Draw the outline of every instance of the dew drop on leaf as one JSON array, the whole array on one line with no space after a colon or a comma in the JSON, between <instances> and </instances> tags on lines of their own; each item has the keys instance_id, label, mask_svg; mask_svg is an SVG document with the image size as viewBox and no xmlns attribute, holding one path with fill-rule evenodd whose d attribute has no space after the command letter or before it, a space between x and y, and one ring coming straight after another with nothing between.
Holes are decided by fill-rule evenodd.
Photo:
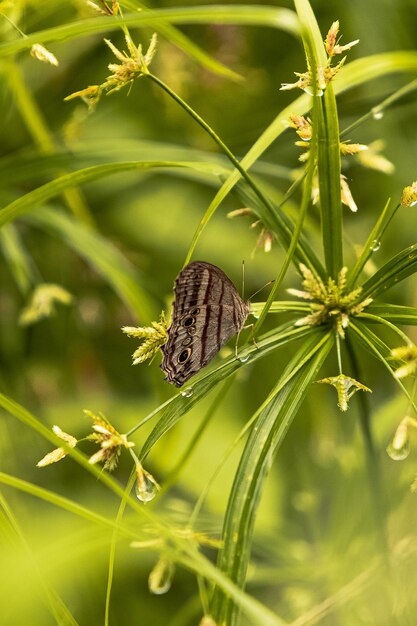
<instances>
[{"instance_id":1,"label":"dew drop on leaf","mask_svg":"<svg viewBox=\"0 0 417 626\"><path fill-rule=\"evenodd\" d=\"M376 252L380 249L381 245L381 242L377 240L373 240L371 244L370 248L372 252Z\"/></svg>"},{"instance_id":2,"label":"dew drop on leaf","mask_svg":"<svg viewBox=\"0 0 417 626\"><path fill-rule=\"evenodd\" d=\"M188 387L181 391L181 395L184 397L188 398L192 396L193 394L193 389L192 387Z\"/></svg>"},{"instance_id":3,"label":"dew drop on leaf","mask_svg":"<svg viewBox=\"0 0 417 626\"><path fill-rule=\"evenodd\" d=\"M148 584L150 592L156 595L161 595L169 591L171 587L174 571L174 564L169 560L161 558L157 563L151 572L148 579Z\"/></svg>"},{"instance_id":4,"label":"dew drop on leaf","mask_svg":"<svg viewBox=\"0 0 417 626\"><path fill-rule=\"evenodd\" d=\"M304 88L305 93L306 93L311 96L317 95L318 96L323 96L324 91L321 89L317 90L316 94L314 94L312 89L309 87L305 87L307 88Z\"/></svg>"},{"instance_id":5,"label":"dew drop on leaf","mask_svg":"<svg viewBox=\"0 0 417 626\"><path fill-rule=\"evenodd\" d=\"M392 460L399 461L406 459L409 455L410 451L410 447L408 443L408 441L406 444L402 446L397 448L392 445L388 446L386 450L389 456Z\"/></svg>"},{"instance_id":6,"label":"dew drop on leaf","mask_svg":"<svg viewBox=\"0 0 417 626\"><path fill-rule=\"evenodd\" d=\"M159 490L159 485L155 480L148 472L142 471L141 476L137 478L135 489L136 495L139 500L144 503L149 502L154 499L157 494Z\"/></svg>"}]
</instances>

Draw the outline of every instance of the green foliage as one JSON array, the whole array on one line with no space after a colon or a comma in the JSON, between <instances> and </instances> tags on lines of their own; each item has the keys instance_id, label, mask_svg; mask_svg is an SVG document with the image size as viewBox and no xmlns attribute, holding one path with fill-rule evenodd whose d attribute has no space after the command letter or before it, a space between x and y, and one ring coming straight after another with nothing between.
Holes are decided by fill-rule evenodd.
<instances>
[{"instance_id":1,"label":"green foliage","mask_svg":"<svg viewBox=\"0 0 417 626\"><path fill-rule=\"evenodd\" d=\"M135 621L156 626L269 626L331 624L410 626L416 615L415 447L417 373L415 278L417 263L414 223L417 185L415 181L417 56L411 19L404 18L396 49L366 30L371 20L376 34L384 16L368 3L314 7L306 0L295 0L293 9L256 5L148 7L135 0L36 4L0 2L0 65L4 119L0 156L1 345L0 518L2 624L130 624ZM213 363L177 392L164 383L157 354L166 337L170 305L174 277L193 257L217 263L236 279L242 257L246 259L250 294L272 281L269 296L250 304L254 328L240 336L236 348L224 347ZM287 127L296 128L305 151L299 163ZM131 367L131 346L121 330L142 341ZM372 148L377 138L385 142L389 162ZM285 92L299 87L305 92L295 97ZM299 68L296 83L284 83ZM245 214L255 223L246 231ZM265 249L250 254L260 241Z\"/></svg>"}]
</instances>

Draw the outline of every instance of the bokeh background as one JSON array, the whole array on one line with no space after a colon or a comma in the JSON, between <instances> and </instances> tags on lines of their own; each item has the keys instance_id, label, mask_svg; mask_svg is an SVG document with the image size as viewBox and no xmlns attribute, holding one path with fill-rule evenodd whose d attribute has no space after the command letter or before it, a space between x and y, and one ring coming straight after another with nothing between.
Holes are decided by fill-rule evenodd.
<instances>
[{"instance_id":1,"label":"bokeh background","mask_svg":"<svg viewBox=\"0 0 417 626\"><path fill-rule=\"evenodd\" d=\"M257 520L253 557L247 589L290 622L340 591L334 611L311 622L325 625L391 624L379 598L374 574L356 578L374 566L374 526L355 402L347 414L338 412L334 390L314 385L272 468ZM56 425L81 438L91 427L82 409L101 411L123 432L130 428L175 391L163 380L158 357L150 366L131 366L131 355L137 344L122 334L120 327L139 323L105 279L74 246L36 217L13 224L35 281L60 284L75 297L71 306L58 306L56 315L24 328L17 322L32 290L19 288L3 239L0 272L0 390L33 412L46 426ZM105 79L112 55L99 34L48 46L61 62L57 68L41 63L25 53L1 62L0 195L3 205L66 171L106 162L129 160L211 160L217 148L186 114L155 85L145 80L103 99L91 115L81 101L63 102L68 94ZM212 25L180 29L209 53L245 77L240 83L212 74L160 36L153 70L200 113L238 157L244 155L276 114L296 96L279 90L281 82L293 82L293 71L304 71L304 55L301 44L290 34L269 28ZM27 551L8 533L3 510L0 586L2 624L56 624L42 603L38 571L53 584L80 624L102 624L110 533L23 493L4 487L4 495L27 543ZM81 188L95 228L135 269L153 304L154 319L171 303L173 282L183 263L194 232L220 182L204 175L150 171L113 175ZM405 554L394 577L402 624L416 624L417 604L410 590L417 582L414 561L417 496L408 489L417 470L416 451L402 464L389 459L384 450L408 406L393 382L372 357L362 353L363 382L372 389L373 426L381 456L385 492L390 503L389 538L399 554ZM417 147L416 92L397 102L380 120L370 119L349 136L352 142L384 141L383 153L396 167L390 175L363 168L353 158L344 169L359 210L357 214L345 212L347 259L353 259L354 245L362 243L388 197L398 198L403 187L416 179ZM193 505L228 445L265 397L288 359L288 352L279 352L244 368L224 398L175 485L150 506L171 521L185 523ZM185 626L198 623L201 611L196 580L188 571L177 569L171 592L161 597L149 594L147 579L157 554L133 549L119 541L110 622L119 625ZM106 514L117 513L118 500L69 459L40 471L35 466L51 445L4 412L0 421L0 470L55 491ZM349 60L376 53L415 48L417 5L409 0L321 1L311 2L324 35L335 18L340 20L343 42L361 39L349 54ZM246 272L245 294L250 294L277 275L284 253L276 244L269 253L255 249L258 233L246 218L227 220L226 212L242 207L242 199L231 194L199 240L195 257L218 264L240 286L244 259ZM26 33L94 15L84 1L40 3L25 0L0 3L0 9ZM210 395L179 422L152 451L147 464L162 485L214 400ZM390 76L349 91L338 99L342 130L415 76ZM264 156L259 171L274 191L284 193L300 165L293 131L286 131ZM202 530L218 537L239 450L235 451L212 486L199 524ZM26 123L15 94L18 79L31 96L56 145L57 157L44 156ZM402 209L373 259L376 268L397 249L416 242L416 219L412 209ZM417 306L414 278L392 291L392 302ZM318 211L312 209L308 227L319 254ZM0 32L4 42L19 35L0 14ZM118 467L116 476L125 484L130 468L128 458ZM132 29L135 39L147 43L153 31L149 29ZM299 287L295 272L290 271L283 287ZM50 202L50 208L68 210L61 196ZM148 426L134 435L138 447L145 440ZM124 49L122 33L112 32L111 40ZM332 375L331 360L322 375ZM296 212L297 196L287 210ZM272 316L265 326L272 328L277 319ZM153 7L179 6L169 1ZM265 290L254 299L267 298Z\"/></svg>"}]
</instances>

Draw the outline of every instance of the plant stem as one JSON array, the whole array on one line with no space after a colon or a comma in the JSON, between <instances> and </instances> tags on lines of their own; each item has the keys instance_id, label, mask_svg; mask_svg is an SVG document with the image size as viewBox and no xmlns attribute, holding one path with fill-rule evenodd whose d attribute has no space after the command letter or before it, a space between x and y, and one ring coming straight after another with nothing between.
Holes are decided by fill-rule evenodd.
<instances>
[{"instance_id":1,"label":"plant stem","mask_svg":"<svg viewBox=\"0 0 417 626\"><path fill-rule=\"evenodd\" d=\"M212 138L245 180L265 207L269 213L275 217L274 209L272 203L264 194L248 173L242 166L239 161L227 146L214 131L197 112L193 109L175 92L165 83L155 75L149 73L145 75L157 84L187 112Z\"/></svg>"},{"instance_id":2,"label":"plant stem","mask_svg":"<svg viewBox=\"0 0 417 626\"><path fill-rule=\"evenodd\" d=\"M109 616L111 592L113 580L116 548L116 543L118 532L117 528L114 528L112 534L110 545L108 573L105 604L105 609L104 626L109 626ZM127 503L128 498L135 482L136 478L135 467L130 476L120 503L114 524L118 525L121 522Z\"/></svg>"},{"instance_id":3,"label":"plant stem","mask_svg":"<svg viewBox=\"0 0 417 626\"><path fill-rule=\"evenodd\" d=\"M395 586L394 572L392 568L390 551L387 536L387 522L388 506L383 484L379 454L376 448L371 427L371 418L369 400L366 394L358 394L360 423L361 432L365 450L366 462L372 508L377 534L377 542L380 550L387 575L383 580L384 592L381 596L381 600L387 604L387 612L390 616L392 626L397 626L398 621L395 615L395 600L394 596ZM346 340L346 346L351 362L354 378L361 381L362 375L361 370L353 348L349 340Z\"/></svg>"},{"instance_id":4,"label":"plant stem","mask_svg":"<svg viewBox=\"0 0 417 626\"><path fill-rule=\"evenodd\" d=\"M292 260L299 240L307 211L311 201L312 183L315 170L315 162L317 150L317 137L314 129L312 140L311 140L309 161L307 165L306 175L304 181L303 194L298 218L295 226L284 262L276 278L273 286L254 328L254 335L259 331L274 300L284 277ZM315 127L315 123L313 119L313 130Z\"/></svg>"},{"instance_id":5,"label":"plant stem","mask_svg":"<svg viewBox=\"0 0 417 626\"><path fill-rule=\"evenodd\" d=\"M370 111L359 118L357 120L341 131L340 136L341 138L355 129L360 125L371 118L378 119L378 114L382 116L384 110L406 95L417 89L417 79L416 79L397 90L377 105L373 107Z\"/></svg>"}]
</instances>

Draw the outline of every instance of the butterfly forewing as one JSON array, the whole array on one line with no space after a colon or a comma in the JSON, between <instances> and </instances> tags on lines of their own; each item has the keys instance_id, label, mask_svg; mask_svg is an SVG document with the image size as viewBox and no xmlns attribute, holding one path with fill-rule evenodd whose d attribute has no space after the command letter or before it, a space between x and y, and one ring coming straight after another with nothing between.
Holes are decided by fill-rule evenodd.
<instances>
[{"instance_id":1,"label":"butterfly forewing","mask_svg":"<svg viewBox=\"0 0 417 626\"><path fill-rule=\"evenodd\" d=\"M233 284L220 268L206 262L197 261L188 265L177 277L174 290L175 296L172 319L167 342L162 348L163 356L162 367L168 381L180 386L209 362L226 342L241 329L249 312L249 305L242 300Z\"/></svg>"}]
</instances>

